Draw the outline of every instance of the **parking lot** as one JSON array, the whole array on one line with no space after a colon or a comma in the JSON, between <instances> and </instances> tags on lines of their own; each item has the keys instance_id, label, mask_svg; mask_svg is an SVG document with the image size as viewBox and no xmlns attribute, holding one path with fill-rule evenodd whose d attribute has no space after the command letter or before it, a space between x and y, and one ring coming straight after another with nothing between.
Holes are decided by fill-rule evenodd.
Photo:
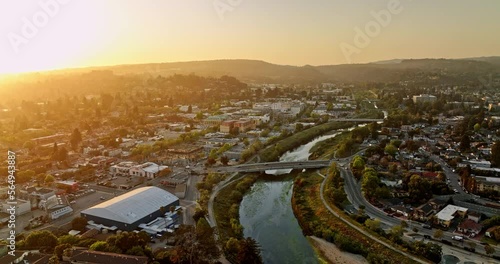
<instances>
[{"instance_id":1,"label":"parking lot","mask_svg":"<svg viewBox=\"0 0 500 264\"><path fill-rule=\"evenodd\" d=\"M106 200L108 200L120 194L122 192L110 190L107 192L100 190L90 189L86 189L88 190L85 194L78 196L75 195L74 203L70 204L75 212L80 212L80 211L91 207ZM94 191L89 191L92 190Z\"/></svg>"},{"instance_id":2,"label":"parking lot","mask_svg":"<svg viewBox=\"0 0 500 264\"><path fill-rule=\"evenodd\" d=\"M166 177L161 177L151 180L135 177L113 177L105 176L92 183L84 184L80 186L81 189L73 194L68 196L68 200L73 209L73 213L62 217L56 220L37 228L35 230L46 228L50 226L61 226L65 224L70 223L73 218L80 216L81 211L120 195L138 187L151 186L156 186L164 189L170 192L174 193L175 188L165 186L160 182L166 179ZM174 172L173 175L185 174L187 178L186 182L187 186L185 198L180 201L185 210L183 212L183 218L186 224L195 224L192 219L196 206L196 201L199 195L196 188L196 184L204 177L189 173L192 170L198 170L202 171L203 164L193 164L189 170L184 166L179 166L172 168ZM45 212L41 210L35 210L31 212L17 217L16 220L16 230L18 234L24 232L24 227L28 225L30 220L34 217L45 215ZM99 185L96 183L110 181L115 188ZM0 236L5 237L10 230L5 227L0 230ZM120 185L128 185L132 187L128 190L120 188Z\"/></svg>"}]
</instances>

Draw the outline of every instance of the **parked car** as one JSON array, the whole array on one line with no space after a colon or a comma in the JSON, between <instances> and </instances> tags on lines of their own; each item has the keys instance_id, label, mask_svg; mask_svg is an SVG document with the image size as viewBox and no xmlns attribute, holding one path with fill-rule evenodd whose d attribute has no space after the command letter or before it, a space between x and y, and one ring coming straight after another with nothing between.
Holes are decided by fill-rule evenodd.
<instances>
[{"instance_id":1,"label":"parked car","mask_svg":"<svg viewBox=\"0 0 500 264\"><path fill-rule=\"evenodd\" d=\"M461 241L464 239L462 236L452 236L452 240Z\"/></svg>"},{"instance_id":2,"label":"parked car","mask_svg":"<svg viewBox=\"0 0 500 264\"><path fill-rule=\"evenodd\" d=\"M440 241L444 244L448 245L452 245L452 242L445 239L443 239Z\"/></svg>"}]
</instances>

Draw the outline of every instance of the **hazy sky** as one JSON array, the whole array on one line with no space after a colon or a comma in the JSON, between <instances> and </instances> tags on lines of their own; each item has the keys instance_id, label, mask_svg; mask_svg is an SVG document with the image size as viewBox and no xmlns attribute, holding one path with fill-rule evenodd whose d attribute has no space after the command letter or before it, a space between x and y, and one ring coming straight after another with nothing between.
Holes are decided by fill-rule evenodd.
<instances>
[{"instance_id":1,"label":"hazy sky","mask_svg":"<svg viewBox=\"0 0 500 264\"><path fill-rule=\"evenodd\" d=\"M316 65L366 62L398 58L415 58L438 57L455 58L477 56L500 55L500 0L420 0L416 1L406 0L184 0L40 0L31 1L2 0L0 4L0 73L52 69L56 68L153 62L163 62L238 58L263 60L274 63L296 65ZM392 15L382 27L371 13L380 11ZM359 43L355 42L356 28L368 36ZM400 7L388 9L388 2L399 1ZM390 14L388 10L399 10ZM50 3L45 8L42 3Z\"/></svg>"}]
</instances>

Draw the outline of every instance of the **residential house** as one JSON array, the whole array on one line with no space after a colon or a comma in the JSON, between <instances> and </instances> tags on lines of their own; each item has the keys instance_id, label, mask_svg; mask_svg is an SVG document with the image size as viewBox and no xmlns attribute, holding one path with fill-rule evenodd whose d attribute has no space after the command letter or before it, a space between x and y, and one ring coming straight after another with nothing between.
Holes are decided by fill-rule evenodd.
<instances>
[{"instance_id":1,"label":"residential house","mask_svg":"<svg viewBox=\"0 0 500 264\"><path fill-rule=\"evenodd\" d=\"M48 254L42 254L35 250L31 251L25 251L15 250L13 255L9 254L6 254L0 257L0 263L5 264L22 264L26 263L35 264L42 264L49 263L49 259L54 255ZM0 245L0 251L3 251L1 247Z\"/></svg>"},{"instance_id":2,"label":"residential house","mask_svg":"<svg viewBox=\"0 0 500 264\"><path fill-rule=\"evenodd\" d=\"M458 225L458 231L465 234L469 234L473 236L474 236L480 233L482 229L482 225L478 223L473 220L468 218L469 219L466 219Z\"/></svg>"},{"instance_id":3,"label":"residential house","mask_svg":"<svg viewBox=\"0 0 500 264\"><path fill-rule=\"evenodd\" d=\"M408 218L412 213L413 210L404 206L400 205L396 205L391 207L391 210Z\"/></svg>"},{"instance_id":4,"label":"residential house","mask_svg":"<svg viewBox=\"0 0 500 264\"><path fill-rule=\"evenodd\" d=\"M495 226L488 228L485 232L485 236L489 237L490 238L495 238L495 233L500 233L500 226Z\"/></svg>"},{"instance_id":5,"label":"residential house","mask_svg":"<svg viewBox=\"0 0 500 264\"><path fill-rule=\"evenodd\" d=\"M323 115L327 113L327 106L325 105L318 105L313 111L313 113L320 115Z\"/></svg>"},{"instance_id":6,"label":"residential house","mask_svg":"<svg viewBox=\"0 0 500 264\"><path fill-rule=\"evenodd\" d=\"M203 149L203 147L195 145L186 144L183 144L179 145L173 146L167 150L168 152L168 156L169 158L178 159L184 159L191 160L195 159L200 156L201 153Z\"/></svg>"},{"instance_id":7,"label":"residential house","mask_svg":"<svg viewBox=\"0 0 500 264\"><path fill-rule=\"evenodd\" d=\"M430 218L435 212L435 211L431 204L427 203L425 203L418 207L414 210L412 215L413 219L418 220L424 222L428 221Z\"/></svg>"},{"instance_id":8,"label":"residential house","mask_svg":"<svg viewBox=\"0 0 500 264\"><path fill-rule=\"evenodd\" d=\"M122 150L118 148L114 148L116 149L109 149L104 151L103 153L108 156L111 157L117 157L121 156L122 152Z\"/></svg>"},{"instance_id":9,"label":"residential house","mask_svg":"<svg viewBox=\"0 0 500 264\"><path fill-rule=\"evenodd\" d=\"M117 160L115 159L117 158L102 156L98 156L91 158L88 162L88 164L94 167L96 167L103 168L108 166Z\"/></svg>"},{"instance_id":10,"label":"residential house","mask_svg":"<svg viewBox=\"0 0 500 264\"><path fill-rule=\"evenodd\" d=\"M86 155L90 154L92 152L99 153L100 155L105 148L103 145L99 145L95 147L92 146L86 147L83 148L83 154Z\"/></svg>"},{"instance_id":11,"label":"residential house","mask_svg":"<svg viewBox=\"0 0 500 264\"><path fill-rule=\"evenodd\" d=\"M467 216L467 218L477 223L479 223L481 219L481 213L474 211L470 211Z\"/></svg>"}]
</instances>

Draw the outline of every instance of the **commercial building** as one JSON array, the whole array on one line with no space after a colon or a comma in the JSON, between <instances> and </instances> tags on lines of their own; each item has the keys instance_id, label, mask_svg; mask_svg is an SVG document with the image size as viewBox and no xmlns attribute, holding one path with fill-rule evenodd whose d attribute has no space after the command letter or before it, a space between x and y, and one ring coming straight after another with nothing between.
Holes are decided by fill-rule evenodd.
<instances>
[{"instance_id":1,"label":"commercial building","mask_svg":"<svg viewBox=\"0 0 500 264\"><path fill-rule=\"evenodd\" d=\"M164 166L151 162L147 162L142 164L138 164L133 162L121 162L121 163L114 165L110 167L110 174L113 176L138 176L147 178L152 179L156 177L164 170L168 169L168 166Z\"/></svg>"},{"instance_id":2,"label":"commercial building","mask_svg":"<svg viewBox=\"0 0 500 264\"><path fill-rule=\"evenodd\" d=\"M230 133L234 126L235 122L238 122L235 120L227 120L223 122L222 122L220 126L220 132L223 133Z\"/></svg>"},{"instance_id":3,"label":"commercial building","mask_svg":"<svg viewBox=\"0 0 500 264\"><path fill-rule=\"evenodd\" d=\"M160 172L166 169L168 169L168 166L162 166L152 162L147 162L145 163L131 167L129 173L130 175L135 176L145 177L149 179L152 179L158 176Z\"/></svg>"},{"instance_id":4,"label":"commercial building","mask_svg":"<svg viewBox=\"0 0 500 264\"><path fill-rule=\"evenodd\" d=\"M226 115L218 115L216 116L211 116L203 120L202 121L203 125L208 126L218 126L224 121L230 118Z\"/></svg>"},{"instance_id":5,"label":"commercial building","mask_svg":"<svg viewBox=\"0 0 500 264\"><path fill-rule=\"evenodd\" d=\"M241 132L245 132L251 129L255 129L255 125L253 121L248 119L241 119L234 123L234 127L238 128L238 131Z\"/></svg>"},{"instance_id":6,"label":"commercial building","mask_svg":"<svg viewBox=\"0 0 500 264\"><path fill-rule=\"evenodd\" d=\"M437 100L437 97L433 95L425 94L420 94L422 95L414 96L413 95L413 99L414 103L429 103L433 102Z\"/></svg>"},{"instance_id":7,"label":"commercial building","mask_svg":"<svg viewBox=\"0 0 500 264\"><path fill-rule=\"evenodd\" d=\"M496 191L500 191L500 178L492 177L482 177L476 176L475 178L476 186L476 190L477 192Z\"/></svg>"},{"instance_id":8,"label":"commercial building","mask_svg":"<svg viewBox=\"0 0 500 264\"><path fill-rule=\"evenodd\" d=\"M446 207L436 214L436 216L438 223L439 224L445 227L449 227L453 219L458 216L463 218L467 214L468 208L461 207L453 205L447 205Z\"/></svg>"},{"instance_id":9,"label":"commercial building","mask_svg":"<svg viewBox=\"0 0 500 264\"><path fill-rule=\"evenodd\" d=\"M45 210L49 218L53 220L57 219L65 215L70 214L74 211L73 210L72 208L65 197L60 195L54 195L45 200L41 201L39 206L40 208Z\"/></svg>"},{"instance_id":10,"label":"commercial building","mask_svg":"<svg viewBox=\"0 0 500 264\"><path fill-rule=\"evenodd\" d=\"M143 187L134 190L92 207L81 212L81 216L90 221L110 227L115 227L120 230L131 231L139 227L140 223L147 223L165 214L163 210L169 210L170 206L179 206L179 199L174 195L164 190L157 187Z\"/></svg>"},{"instance_id":11,"label":"commercial building","mask_svg":"<svg viewBox=\"0 0 500 264\"><path fill-rule=\"evenodd\" d=\"M12 213L9 211L13 206L15 207L15 211L14 212L16 216L21 215L26 213L31 212L31 204L29 200L28 201L19 199L16 200L17 203L14 205L8 203L8 200L7 200L1 204L2 208L2 212L6 213L10 215Z\"/></svg>"}]
</instances>

